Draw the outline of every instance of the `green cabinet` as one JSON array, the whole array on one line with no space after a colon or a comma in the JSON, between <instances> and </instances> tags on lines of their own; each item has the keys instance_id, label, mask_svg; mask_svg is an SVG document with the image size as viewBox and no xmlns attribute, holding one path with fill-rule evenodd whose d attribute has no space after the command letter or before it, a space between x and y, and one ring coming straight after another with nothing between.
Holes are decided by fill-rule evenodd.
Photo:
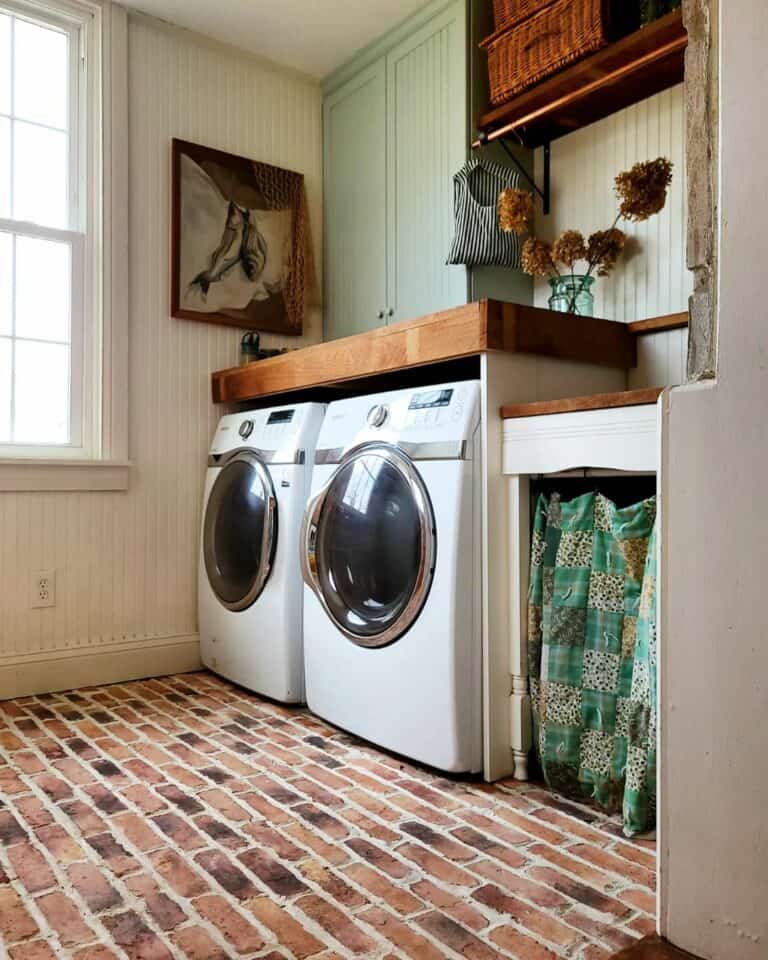
<instances>
[{"instance_id":1,"label":"green cabinet","mask_svg":"<svg viewBox=\"0 0 768 960\"><path fill-rule=\"evenodd\" d=\"M467 109L466 0L457 0L449 5L434 3L347 65L327 82L324 104L325 258L325 338L332 339L467 302L467 270L445 264L453 233L453 175L466 159L468 136Z\"/></svg>"},{"instance_id":2,"label":"green cabinet","mask_svg":"<svg viewBox=\"0 0 768 960\"><path fill-rule=\"evenodd\" d=\"M326 292L325 339L333 339L367 330L383 323L387 297L386 274L382 267L386 259L386 75L384 60L378 60L326 98L324 106L325 233Z\"/></svg>"}]
</instances>

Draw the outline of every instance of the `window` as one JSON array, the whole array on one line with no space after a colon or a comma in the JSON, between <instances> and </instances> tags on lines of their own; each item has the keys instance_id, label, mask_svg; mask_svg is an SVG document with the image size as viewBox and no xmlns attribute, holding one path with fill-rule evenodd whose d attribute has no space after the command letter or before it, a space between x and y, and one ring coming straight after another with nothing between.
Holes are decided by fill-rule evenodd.
<instances>
[{"instance_id":1,"label":"window","mask_svg":"<svg viewBox=\"0 0 768 960\"><path fill-rule=\"evenodd\" d=\"M104 163L101 100L105 89L101 35L105 11L96 0L0 0L0 466L4 460L98 460L111 453L102 426L106 397L103 373L114 366L102 350L110 319L103 310L111 278L104 276Z\"/></svg>"}]
</instances>

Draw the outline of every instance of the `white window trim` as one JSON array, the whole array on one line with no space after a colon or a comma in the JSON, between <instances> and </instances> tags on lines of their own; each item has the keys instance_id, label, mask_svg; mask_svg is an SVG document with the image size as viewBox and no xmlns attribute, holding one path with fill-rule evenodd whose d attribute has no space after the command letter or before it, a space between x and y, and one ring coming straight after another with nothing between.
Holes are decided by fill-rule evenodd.
<instances>
[{"instance_id":1,"label":"white window trim","mask_svg":"<svg viewBox=\"0 0 768 960\"><path fill-rule=\"evenodd\" d=\"M0 456L0 491L126 490L129 475L128 442L128 111L127 10L106 0L5 0L5 6L33 11L55 12L82 20L84 13L91 18L91 29L84 31L89 47L81 52L88 62L87 107L95 135L79 149L90 148L87 160L88 180L101 204L101 210L88 203L88 223L84 225L89 249L81 251L87 266L82 296L88 299L99 335L90 338L90 349L79 351L83 368L77 371L73 338L77 333L73 315L72 379L77 376L80 389L72 389L73 402L83 402L84 447L90 451L84 459L83 447L51 448L51 457L43 446L14 448L10 455ZM35 224L35 235L45 232Z\"/></svg>"}]
</instances>

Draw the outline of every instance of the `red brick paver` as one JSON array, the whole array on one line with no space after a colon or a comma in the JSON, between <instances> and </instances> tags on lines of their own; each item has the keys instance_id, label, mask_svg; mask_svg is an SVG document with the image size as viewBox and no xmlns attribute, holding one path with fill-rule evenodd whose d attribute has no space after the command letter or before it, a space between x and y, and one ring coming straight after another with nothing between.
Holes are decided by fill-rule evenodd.
<instances>
[{"instance_id":1,"label":"red brick paver","mask_svg":"<svg viewBox=\"0 0 768 960\"><path fill-rule=\"evenodd\" d=\"M0 956L18 960L235 960L333 960L365 957L374 960L482 960L503 956L519 960L596 960L653 930L654 844L624 839L616 822L589 808L554 797L539 786L504 781L496 785L452 779L388 755L333 728L306 711L276 706L205 673L0 702Z\"/></svg>"}]
</instances>

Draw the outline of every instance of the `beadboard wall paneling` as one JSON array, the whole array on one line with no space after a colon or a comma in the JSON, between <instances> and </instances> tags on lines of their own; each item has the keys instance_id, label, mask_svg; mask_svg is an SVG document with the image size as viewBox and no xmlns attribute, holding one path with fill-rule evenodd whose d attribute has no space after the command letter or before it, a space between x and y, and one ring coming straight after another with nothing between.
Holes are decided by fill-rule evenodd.
<instances>
[{"instance_id":1,"label":"beadboard wall paneling","mask_svg":"<svg viewBox=\"0 0 768 960\"><path fill-rule=\"evenodd\" d=\"M665 331L638 337L637 343L638 351L638 362L636 367L631 369L628 374L628 389L634 390L649 386L675 386L684 383L686 379L688 340L688 328L682 328L677 330Z\"/></svg>"},{"instance_id":2,"label":"beadboard wall paneling","mask_svg":"<svg viewBox=\"0 0 768 960\"><path fill-rule=\"evenodd\" d=\"M612 182L616 174L637 162L665 155L674 162L674 178L665 211L645 223L621 225L630 238L627 254L611 277L595 282L595 312L597 316L627 322L686 310L693 278L686 268L686 210L685 139L683 87L678 86L553 142L552 147L552 211L549 217L537 216L537 234L551 240L563 229L580 229L587 235L610 226L618 208ZM536 280L533 302L545 307L550 291L548 282ZM534 160L538 183L542 178L543 154L539 149Z\"/></svg>"},{"instance_id":3,"label":"beadboard wall paneling","mask_svg":"<svg viewBox=\"0 0 768 960\"><path fill-rule=\"evenodd\" d=\"M210 371L235 364L241 330L172 319L169 312L169 272L170 146L174 136L298 170L306 175L319 276L322 201L321 100L319 85L145 17L131 15L129 26L130 198L130 454L133 465L128 493L0 494L0 690L7 696L33 683L40 690L57 686L55 661L64 656L75 664L120 647L114 670L124 675L141 669L142 651L147 654L147 673L155 669L150 651L170 641L160 669L189 667L197 632L196 579L199 522L206 453L219 411L210 403ZM30 610L30 582L34 570L56 570L56 607ZM298 346L321 339L320 307L311 310L304 338L264 337L265 343ZM88 675L117 680L102 670ZM66 684L78 682L69 669Z\"/></svg>"}]
</instances>

